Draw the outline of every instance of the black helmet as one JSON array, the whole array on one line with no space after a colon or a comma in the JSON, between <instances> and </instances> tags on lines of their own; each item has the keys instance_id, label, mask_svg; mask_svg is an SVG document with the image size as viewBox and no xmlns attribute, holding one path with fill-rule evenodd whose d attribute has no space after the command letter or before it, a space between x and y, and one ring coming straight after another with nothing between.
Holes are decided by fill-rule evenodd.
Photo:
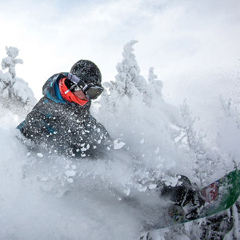
<instances>
[{"instance_id":1,"label":"black helmet","mask_svg":"<svg viewBox=\"0 0 240 240\"><path fill-rule=\"evenodd\" d=\"M102 81L101 73L98 67L92 62L88 60L79 60L79 61L75 63L72 67L70 71L71 74L75 75L83 81L88 84L91 83L101 86L101 79Z\"/></svg>"}]
</instances>

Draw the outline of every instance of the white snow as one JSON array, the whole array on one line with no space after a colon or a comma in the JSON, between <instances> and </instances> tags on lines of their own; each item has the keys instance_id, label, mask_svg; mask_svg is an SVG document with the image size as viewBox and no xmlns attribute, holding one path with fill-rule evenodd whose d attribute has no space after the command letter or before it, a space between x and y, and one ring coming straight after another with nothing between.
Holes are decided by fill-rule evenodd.
<instances>
[{"instance_id":1,"label":"white snow","mask_svg":"<svg viewBox=\"0 0 240 240\"><path fill-rule=\"evenodd\" d=\"M164 100L162 92L163 82L157 79L151 67L148 81L142 77L133 52L133 46L137 41L132 41L124 47L123 61L117 65L118 74L115 82L109 82L98 106L94 105L92 111L94 115L108 130L114 140L114 154L109 150L109 158L93 161L86 158L80 159L69 159L62 156L49 156L44 153L29 153L17 138L18 134L15 128L24 117L26 113L16 115L0 103L0 150L0 239L38 240L43 239L60 240L79 240L83 239L94 240L138 240L143 226L143 221L156 221L156 214L144 212L133 199L153 207L157 206L164 208L164 203L158 196L156 180L161 180L170 185L175 185L178 179L176 174L184 174L201 186L219 178L239 164L239 151L238 144L240 140L238 115L240 111L228 104L224 104L226 100L219 101L219 113L213 123L217 133L217 141L208 143L203 136L209 132L207 128L203 133L195 128L195 116L192 116L188 105L184 102L181 107L170 105ZM152 233L153 240L184 239L189 239L199 233L199 226L191 223L176 230L163 229ZM238 236L239 223L235 220L234 234ZM238 215L236 208L234 208L234 217ZM86 150L90 146L83 146ZM232 235L228 233L229 240Z\"/></svg>"},{"instance_id":2,"label":"white snow","mask_svg":"<svg viewBox=\"0 0 240 240\"><path fill-rule=\"evenodd\" d=\"M118 139L117 139L113 141L114 145L114 149L122 149L126 144L123 142L118 142Z\"/></svg>"},{"instance_id":3,"label":"white snow","mask_svg":"<svg viewBox=\"0 0 240 240\"><path fill-rule=\"evenodd\" d=\"M41 153L37 153L37 156L41 158L43 157L43 154Z\"/></svg>"}]
</instances>

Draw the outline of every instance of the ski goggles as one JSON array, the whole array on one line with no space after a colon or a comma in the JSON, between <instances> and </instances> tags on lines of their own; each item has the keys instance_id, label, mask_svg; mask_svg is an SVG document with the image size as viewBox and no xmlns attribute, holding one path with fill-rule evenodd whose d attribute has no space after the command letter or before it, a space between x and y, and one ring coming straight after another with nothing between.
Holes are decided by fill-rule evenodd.
<instances>
[{"instance_id":1,"label":"ski goggles","mask_svg":"<svg viewBox=\"0 0 240 240\"><path fill-rule=\"evenodd\" d=\"M75 88L74 86L74 91L77 91L82 90L85 95L90 99L95 99L99 97L103 91L104 89L103 87L96 85L92 83L87 84L85 83L86 84L82 87L79 87L77 84Z\"/></svg>"},{"instance_id":2,"label":"ski goggles","mask_svg":"<svg viewBox=\"0 0 240 240\"><path fill-rule=\"evenodd\" d=\"M81 90L89 99L94 99L98 98L101 94L103 92L104 88L98 85L91 83L86 83L76 76L69 73L68 76L68 77L74 84L71 88L70 90L77 91Z\"/></svg>"}]
</instances>

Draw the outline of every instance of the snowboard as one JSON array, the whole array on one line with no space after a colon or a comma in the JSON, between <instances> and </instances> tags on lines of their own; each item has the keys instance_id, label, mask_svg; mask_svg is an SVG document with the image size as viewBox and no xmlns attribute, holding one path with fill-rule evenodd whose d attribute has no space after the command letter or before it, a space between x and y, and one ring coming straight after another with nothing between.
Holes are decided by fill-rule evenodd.
<instances>
[{"instance_id":1,"label":"snowboard","mask_svg":"<svg viewBox=\"0 0 240 240\"><path fill-rule=\"evenodd\" d=\"M227 174L221 178L206 186L199 190L200 195L204 202L190 219L185 217L184 207L172 205L166 211L161 217L161 223L157 226L152 229L148 229L145 233L145 237L143 236L139 239L147 239L146 236L148 236L150 232L155 230L174 226L180 224L186 223L192 221L206 217L208 217L226 210L232 206L236 202L240 195L240 170L237 169Z\"/></svg>"}]
</instances>

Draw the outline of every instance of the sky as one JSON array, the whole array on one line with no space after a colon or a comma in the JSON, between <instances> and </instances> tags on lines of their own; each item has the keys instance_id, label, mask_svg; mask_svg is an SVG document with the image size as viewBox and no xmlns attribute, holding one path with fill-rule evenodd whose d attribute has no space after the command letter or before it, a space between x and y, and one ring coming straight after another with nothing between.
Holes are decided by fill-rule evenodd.
<instances>
[{"instance_id":1,"label":"sky","mask_svg":"<svg viewBox=\"0 0 240 240\"><path fill-rule=\"evenodd\" d=\"M88 59L96 63L102 71L103 81L112 81L117 73L116 66L122 59L123 46L132 40L139 41L134 46L134 52L143 76L147 79L149 67L154 67L155 73L163 82L163 92L167 100L177 104L186 99L194 106L202 106L211 105L219 95L230 96L238 96L240 61L240 0L203 0L199 1L189 0L98 0L89 1L45 0L40 1L34 0L12 0L6 1L0 0L0 24L1 28L0 49L0 58L6 57L5 46L11 46L19 48L19 58L23 59L24 63L16 67L17 76L28 82L38 100L41 96L41 88L45 81L53 74L64 71L68 71L74 63L80 59Z\"/></svg>"}]
</instances>

